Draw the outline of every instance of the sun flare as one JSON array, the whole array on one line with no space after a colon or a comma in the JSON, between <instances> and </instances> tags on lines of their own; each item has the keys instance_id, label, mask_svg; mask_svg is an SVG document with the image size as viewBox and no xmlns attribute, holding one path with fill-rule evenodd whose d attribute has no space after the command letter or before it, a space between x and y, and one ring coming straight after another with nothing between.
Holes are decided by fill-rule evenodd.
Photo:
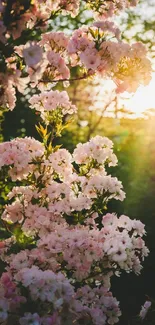
<instances>
[{"instance_id":1,"label":"sun flare","mask_svg":"<svg viewBox=\"0 0 155 325\"><path fill-rule=\"evenodd\" d=\"M134 95L131 95L127 94L126 99L123 100L124 102L125 107L133 112L137 115L139 116L146 110L151 108L152 109L154 108L155 110L155 74L153 74L152 79L148 86L140 86Z\"/></svg>"},{"instance_id":2,"label":"sun flare","mask_svg":"<svg viewBox=\"0 0 155 325\"><path fill-rule=\"evenodd\" d=\"M118 95L118 104L119 108L124 108L128 111L134 114L131 115L129 113L127 117L134 118L140 117L144 116L144 112L150 109L154 109L155 111L155 73L153 73L152 78L150 82L147 86L140 86L134 94L132 93L125 92L121 94ZM98 113L99 115L104 113L104 115L109 117L113 116L113 113L115 109L113 104L109 105L110 109L109 110L108 108L106 112L104 112L104 108L110 99L111 97L111 103L113 99L112 95L114 90L114 97L116 96L115 89L116 91L116 87L113 82L114 81L104 79L100 81L97 77L96 80L97 84L96 89L96 95L95 95L93 104L90 108L90 109L94 109L99 112ZM123 117L122 113L118 115Z\"/></svg>"}]
</instances>

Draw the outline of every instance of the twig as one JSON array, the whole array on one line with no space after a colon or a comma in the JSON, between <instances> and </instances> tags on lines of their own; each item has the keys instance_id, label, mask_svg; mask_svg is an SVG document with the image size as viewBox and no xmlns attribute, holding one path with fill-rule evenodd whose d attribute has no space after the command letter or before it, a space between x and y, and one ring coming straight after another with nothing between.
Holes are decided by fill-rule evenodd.
<instances>
[{"instance_id":1,"label":"twig","mask_svg":"<svg viewBox=\"0 0 155 325\"><path fill-rule=\"evenodd\" d=\"M67 79L69 78L60 79L52 80L48 79L46 80L42 79L39 81L46 83L51 82L51 83L55 82L53 83L60 82L69 81L69 82L81 80L86 79L91 75L87 74L84 74L84 75L80 77L73 78Z\"/></svg>"}]
</instances>

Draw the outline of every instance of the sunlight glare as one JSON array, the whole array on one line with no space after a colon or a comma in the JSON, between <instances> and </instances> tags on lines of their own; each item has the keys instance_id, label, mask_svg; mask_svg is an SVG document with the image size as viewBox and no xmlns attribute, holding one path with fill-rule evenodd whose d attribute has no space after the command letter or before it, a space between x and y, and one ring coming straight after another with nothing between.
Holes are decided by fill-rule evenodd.
<instances>
[{"instance_id":1,"label":"sunlight glare","mask_svg":"<svg viewBox=\"0 0 155 325\"><path fill-rule=\"evenodd\" d=\"M140 116L142 112L143 112L148 109L153 108L155 109L155 74L153 74L152 79L149 85L147 86L140 86L134 95L128 95L125 97L129 99L123 99L125 107L135 113Z\"/></svg>"}]
</instances>

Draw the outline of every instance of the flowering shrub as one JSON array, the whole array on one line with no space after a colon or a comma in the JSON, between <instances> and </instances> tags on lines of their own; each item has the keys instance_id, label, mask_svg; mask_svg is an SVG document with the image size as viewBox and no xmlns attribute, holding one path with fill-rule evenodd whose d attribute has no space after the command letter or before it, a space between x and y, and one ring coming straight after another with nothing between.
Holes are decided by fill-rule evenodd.
<instances>
[{"instance_id":1,"label":"flowering shrub","mask_svg":"<svg viewBox=\"0 0 155 325\"><path fill-rule=\"evenodd\" d=\"M122 201L125 197L121 182L107 173L107 167L116 166L118 160L113 152L113 144L109 139L99 136L94 137L88 142L77 146L72 154L60 146L56 146L53 140L66 128L72 114L76 112L76 108L69 99L67 91L51 90L57 83L87 78L96 74L113 79L117 86L118 91L135 91L138 86L149 82L151 69L150 62L146 57L145 48L139 42L130 46L121 42L119 31L111 21L97 21L90 27L83 27L75 31L71 37L67 36L62 32L46 32L46 26L51 16L57 13L77 15L79 5L78 1L51 1L35 0L21 6L19 1L0 1L2 31L1 36L2 49L12 49L8 56L4 55L4 71L0 74L1 81L0 92L2 105L12 110L16 100L16 87L20 93L28 86L37 87L37 94L33 95L29 101L31 108L36 110L43 122L36 126L43 142L27 137L23 139L19 138L0 144L0 170L7 172L12 181L18 181L18 186L14 186L8 196L8 203L4 208L1 218L9 237L0 242L1 259L5 267L0 279L0 323L28 325L91 324L101 325L117 323L121 314L119 304L110 291L110 280L113 275L119 275L122 271L140 273L143 259L148 255L148 250L142 238L145 234L144 224L137 220L132 220L124 215L117 217L115 213L105 213L109 200L114 199ZM110 17L113 13L130 5L135 5L136 1L119 1L85 1L99 18ZM45 31L40 40L27 42L23 45L12 46L13 40L20 37L23 30L41 25ZM81 73L74 78L69 76L75 66ZM6 13L10 15L11 20L6 21ZM111 35L115 40L110 40Z\"/></svg>"},{"instance_id":2,"label":"flowering shrub","mask_svg":"<svg viewBox=\"0 0 155 325\"><path fill-rule=\"evenodd\" d=\"M2 274L0 291L2 310L1 320L8 319L12 312L17 313L20 324L29 324L30 320L34 324L67 324L85 322L90 322L94 324L115 324L121 314L118 303L109 291L110 287L110 279L112 275L121 273L123 270L139 274L141 269L141 261L149 254L142 237L145 233L144 226L140 221L130 219L123 215L119 218L114 214L104 214L105 207L110 199L123 200L125 196L121 182L107 174L106 166L116 166L117 160L112 150L112 142L106 138L96 136L87 143L78 145L71 156L67 150L51 146L51 142L44 146L34 139L27 138L23 139L17 138L8 143L1 143L1 168L8 168L10 177L14 180L26 181L24 186L14 187L8 196L10 202L5 208L2 217L4 223L13 234L10 238L1 242L1 258L6 264L6 271ZM33 307L29 307L30 300L34 301ZM18 246L18 252L13 252Z\"/></svg>"}]
</instances>

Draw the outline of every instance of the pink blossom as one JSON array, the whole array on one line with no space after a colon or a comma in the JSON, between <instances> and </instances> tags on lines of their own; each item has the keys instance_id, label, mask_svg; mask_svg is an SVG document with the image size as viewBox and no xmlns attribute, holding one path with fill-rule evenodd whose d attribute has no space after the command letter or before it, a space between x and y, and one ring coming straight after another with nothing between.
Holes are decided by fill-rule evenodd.
<instances>
[{"instance_id":1,"label":"pink blossom","mask_svg":"<svg viewBox=\"0 0 155 325\"><path fill-rule=\"evenodd\" d=\"M84 64L87 69L89 69L96 70L100 64L101 62L100 56L98 55L97 50L94 49L94 50L88 48L80 54L80 58L82 63Z\"/></svg>"},{"instance_id":2,"label":"pink blossom","mask_svg":"<svg viewBox=\"0 0 155 325\"><path fill-rule=\"evenodd\" d=\"M47 122L45 123L49 123L48 119L50 118L49 112L50 112L57 109L61 109L63 115L67 115L68 114L70 115L76 112L76 106L71 103L68 96L67 92L65 91L59 92L61 91L56 90L54 91L52 90L48 92L43 92L39 95L33 95L29 101L31 105L31 107L36 109L36 110L41 112L41 117Z\"/></svg>"},{"instance_id":3,"label":"pink blossom","mask_svg":"<svg viewBox=\"0 0 155 325\"><path fill-rule=\"evenodd\" d=\"M96 21L94 24L95 27L99 28L103 31L106 32L110 32L115 35L115 36L119 41L120 37L120 33L121 33L119 29L119 27L118 29L112 21L98 20L100 21Z\"/></svg>"},{"instance_id":4,"label":"pink blossom","mask_svg":"<svg viewBox=\"0 0 155 325\"><path fill-rule=\"evenodd\" d=\"M142 307L139 315L142 320L144 320L144 319L146 316L151 306L151 302L150 301L146 301Z\"/></svg>"},{"instance_id":5,"label":"pink blossom","mask_svg":"<svg viewBox=\"0 0 155 325\"><path fill-rule=\"evenodd\" d=\"M41 47L38 45L34 43L27 43L25 47L24 45L23 54L23 56L27 65L30 66L34 66L39 63L42 59L43 52Z\"/></svg>"},{"instance_id":6,"label":"pink blossom","mask_svg":"<svg viewBox=\"0 0 155 325\"><path fill-rule=\"evenodd\" d=\"M7 314L9 307L7 300L7 299L2 298L4 299L1 299L0 297L0 321L3 322L7 319L8 315L8 312Z\"/></svg>"}]
</instances>

